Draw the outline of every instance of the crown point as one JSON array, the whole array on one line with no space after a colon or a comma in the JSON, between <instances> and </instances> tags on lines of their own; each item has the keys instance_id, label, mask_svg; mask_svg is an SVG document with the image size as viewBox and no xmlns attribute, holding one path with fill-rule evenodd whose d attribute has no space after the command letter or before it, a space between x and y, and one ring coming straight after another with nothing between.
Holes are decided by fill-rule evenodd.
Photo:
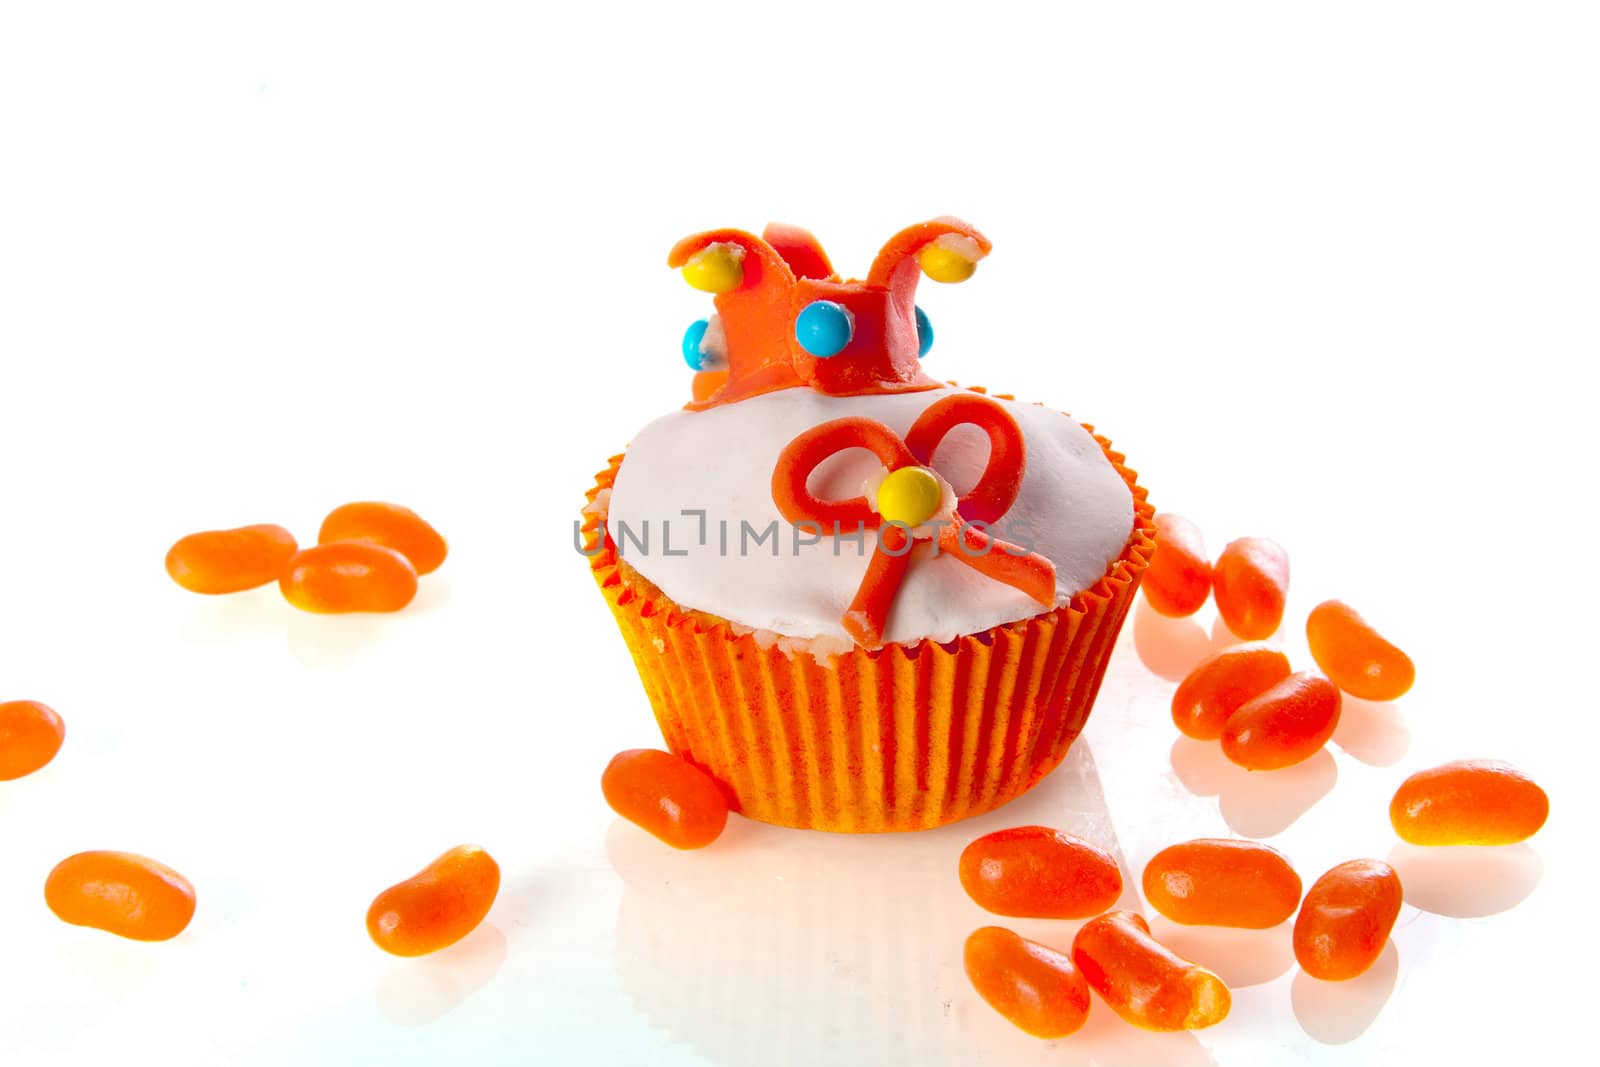
<instances>
[{"instance_id":1,"label":"crown point","mask_svg":"<svg viewBox=\"0 0 1600 1067\"><path fill-rule=\"evenodd\" d=\"M919 264L924 274L934 281L949 284L959 283L968 280L976 270L977 262L984 254L976 241L966 235L946 233L925 246L918 255Z\"/></svg>"},{"instance_id":2,"label":"crown point","mask_svg":"<svg viewBox=\"0 0 1600 1067\"><path fill-rule=\"evenodd\" d=\"M916 527L926 522L937 513L943 499L943 488L937 476L923 466L907 466L891 472L880 483L876 496L877 510L886 522L902 524L909 527Z\"/></svg>"},{"instance_id":3,"label":"crown point","mask_svg":"<svg viewBox=\"0 0 1600 1067\"><path fill-rule=\"evenodd\" d=\"M719 242L708 246L691 256L681 269L686 282L695 289L715 294L727 293L739 288L744 279L743 261L746 250L740 245L732 242Z\"/></svg>"},{"instance_id":4,"label":"crown point","mask_svg":"<svg viewBox=\"0 0 1600 1067\"><path fill-rule=\"evenodd\" d=\"M806 352L820 358L832 357L840 352L849 344L854 332L853 316L843 305L832 301L818 300L806 305L795 321L795 338Z\"/></svg>"},{"instance_id":5,"label":"crown point","mask_svg":"<svg viewBox=\"0 0 1600 1067\"><path fill-rule=\"evenodd\" d=\"M931 322L925 312L919 306L914 308L916 330L918 341L918 358L924 358L934 343L934 333Z\"/></svg>"}]
</instances>

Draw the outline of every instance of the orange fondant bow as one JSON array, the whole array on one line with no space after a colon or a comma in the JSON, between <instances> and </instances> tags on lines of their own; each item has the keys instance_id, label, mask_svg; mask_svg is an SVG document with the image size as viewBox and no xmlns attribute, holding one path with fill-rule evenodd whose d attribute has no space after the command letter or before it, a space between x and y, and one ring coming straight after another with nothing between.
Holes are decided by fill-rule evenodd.
<instances>
[{"instance_id":1,"label":"orange fondant bow","mask_svg":"<svg viewBox=\"0 0 1600 1067\"><path fill-rule=\"evenodd\" d=\"M865 647L881 646L887 617L910 563L912 539L938 542L939 549L991 578L1018 589L1049 608L1055 601L1055 567L1047 558L990 535L972 523L993 524L1007 512L1017 498L1025 468L1025 444L1019 425L999 404L973 393L956 393L926 408L903 438L882 422L864 417L846 417L815 426L793 438L780 455L772 475L772 497L780 513L791 523L811 522L836 535L842 530L878 530L877 544L857 593L841 621L847 632ZM904 523L886 522L865 497L823 501L808 489L811 474L823 461L847 449L866 448L891 472L914 466L927 466L949 430L964 423L984 430L990 441L989 459L976 485L957 501L955 520L940 524L937 535L923 532L917 537Z\"/></svg>"}]
</instances>

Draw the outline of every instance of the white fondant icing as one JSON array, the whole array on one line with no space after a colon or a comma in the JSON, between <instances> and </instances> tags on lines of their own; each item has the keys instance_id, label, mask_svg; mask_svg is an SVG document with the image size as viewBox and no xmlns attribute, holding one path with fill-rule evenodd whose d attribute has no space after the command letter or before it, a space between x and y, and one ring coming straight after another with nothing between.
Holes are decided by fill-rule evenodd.
<instances>
[{"instance_id":1,"label":"white fondant icing","mask_svg":"<svg viewBox=\"0 0 1600 1067\"><path fill-rule=\"evenodd\" d=\"M780 452L798 433L844 415L874 417L903 435L925 408L952 391L946 388L894 395L832 397L807 388L793 388L698 412L677 411L646 425L627 448L609 499L607 528L623 559L682 607L714 613L742 626L795 638L849 638L839 621L859 587L876 536L869 529L859 547L852 538L826 536L809 545L810 531L795 531L779 514L770 494L772 471ZM1122 552L1133 527L1133 494L1095 441L1075 420L1046 407L998 400L1023 430L1027 451L1026 470L1017 500L991 533L1044 555L1056 565L1058 605L1095 583ZM936 557L920 544L886 622L886 642L944 641L1036 615L1039 603L945 554ZM953 428L930 463L960 493L974 485L988 456L988 438L974 426ZM871 454L857 448L825 461L812 476L811 489L824 500L854 496L883 469ZM775 523L777 536L760 537Z\"/></svg>"}]
</instances>

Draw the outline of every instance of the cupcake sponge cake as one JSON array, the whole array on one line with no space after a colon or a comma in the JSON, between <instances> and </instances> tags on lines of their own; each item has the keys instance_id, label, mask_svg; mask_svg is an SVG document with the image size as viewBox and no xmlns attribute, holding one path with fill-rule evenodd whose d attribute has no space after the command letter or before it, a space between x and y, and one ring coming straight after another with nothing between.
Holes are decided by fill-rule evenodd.
<instances>
[{"instance_id":1,"label":"cupcake sponge cake","mask_svg":"<svg viewBox=\"0 0 1600 1067\"><path fill-rule=\"evenodd\" d=\"M586 554L632 654L666 742L717 779L746 816L785 825L843 831L917 830L977 814L1017 796L1056 765L1081 729L1154 541L1150 508L1122 458L1089 428L1050 408L940 383L923 370L933 327L913 301L920 276L955 282L971 276L990 243L965 222L942 218L904 229L886 244L864 281L841 281L814 237L794 227L770 226L761 237L734 230L710 231L678 243L669 258L691 284L714 294L716 314L686 332L684 356L696 370L695 400L645 427L598 478L585 511Z\"/></svg>"}]
</instances>

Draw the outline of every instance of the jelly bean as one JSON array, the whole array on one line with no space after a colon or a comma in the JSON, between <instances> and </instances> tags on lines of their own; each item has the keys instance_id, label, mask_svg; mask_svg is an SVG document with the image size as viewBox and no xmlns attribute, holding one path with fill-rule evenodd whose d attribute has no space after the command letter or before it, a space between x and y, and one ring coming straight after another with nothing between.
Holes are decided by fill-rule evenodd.
<instances>
[{"instance_id":1,"label":"jelly bean","mask_svg":"<svg viewBox=\"0 0 1600 1067\"><path fill-rule=\"evenodd\" d=\"M29 700L0 702L0 781L17 779L41 769L56 756L64 740L64 723L56 712L44 704Z\"/></svg>"},{"instance_id":2,"label":"jelly bean","mask_svg":"<svg viewBox=\"0 0 1600 1067\"><path fill-rule=\"evenodd\" d=\"M724 242L709 245L689 258L682 267L682 274L687 283L698 290L718 294L730 292L740 287L744 280L743 261L746 249L737 243Z\"/></svg>"},{"instance_id":3,"label":"jelly bean","mask_svg":"<svg viewBox=\"0 0 1600 1067\"><path fill-rule=\"evenodd\" d=\"M959 879L973 901L992 913L1015 917L1080 918L1100 913L1113 905L1122 892L1122 876L1116 861L1102 849L1083 839L1044 826L1024 826L994 831L969 843L959 860Z\"/></svg>"},{"instance_id":4,"label":"jelly bean","mask_svg":"<svg viewBox=\"0 0 1600 1067\"><path fill-rule=\"evenodd\" d=\"M500 883L500 867L486 851L475 845L460 845L444 853L415 875L383 891L374 900L366 916L367 929L373 941L385 951L397 956L414 957L441 950L463 939L482 922L496 899Z\"/></svg>"},{"instance_id":5,"label":"jelly bean","mask_svg":"<svg viewBox=\"0 0 1600 1067\"><path fill-rule=\"evenodd\" d=\"M707 319L697 320L687 329L682 341L682 354L689 367L696 372L726 370L728 366L725 332L719 316L714 315Z\"/></svg>"},{"instance_id":6,"label":"jelly bean","mask_svg":"<svg viewBox=\"0 0 1600 1067\"><path fill-rule=\"evenodd\" d=\"M1150 606L1161 615L1177 617L1192 615L1202 607L1212 591L1212 571L1198 527L1180 515L1159 512L1154 518L1157 530L1155 552L1145 572L1141 583Z\"/></svg>"},{"instance_id":7,"label":"jelly bean","mask_svg":"<svg viewBox=\"0 0 1600 1067\"><path fill-rule=\"evenodd\" d=\"M975 931L965 942L964 969L974 988L994 1009L1024 1032L1045 1039L1064 1037L1078 1030L1087 1018L1090 1005L1088 985L1069 956L1003 928L990 926Z\"/></svg>"},{"instance_id":8,"label":"jelly bean","mask_svg":"<svg viewBox=\"0 0 1600 1067\"><path fill-rule=\"evenodd\" d=\"M1410 689L1414 680L1414 665L1407 655L1380 635L1352 608L1338 600L1329 600L1315 607L1307 618L1306 630L1311 653L1319 667L1342 691L1362 699L1380 701L1394 700Z\"/></svg>"},{"instance_id":9,"label":"jelly bean","mask_svg":"<svg viewBox=\"0 0 1600 1067\"><path fill-rule=\"evenodd\" d=\"M1295 955L1302 969L1313 978L1334 981L1351 979L1365 972L1378 960L1399 914L1403 894L1400 880L1390 865L1374 860L1354 860L1336 866L1316 880L1306 894L1294 926L1292 941Z\"/></svg>"},{"instance_id":10,"label":"jelly bean","mask_svg":"<svg viewBox=\"0 0 1600 1067\"><path fill-rule=\"evenodd\" d=\"M357 502L343 505L333 510L324 520L319 532L319 544L353 542L379 545L395 550L408 559L418 576L431 573L441 566L448 552L447 542L431 525L410 509L394 504L378 502Z\"/></svg>"},{"instance_id":11,"label":"jelly bean","mask_svg":"<svg viewBox=\"0 0 1600 1067\"><path fill-rule=\"evenodd\" d=\"M1291 672L1289 660L1283 652L1259 642L1228 647L1198 664L1178 686L1171 703L1172 717L1180 732L1200 740L1215 740L1221 736L1227 719L1242 705L1287 678Z\"/></svg>"},{"instance_id":12,"label":"jelly bean","mask_svg":"<svg viewBox=\"0 0 1600 1067\"><path fill-rule=\"evenodd\" d=\"M231 529L196 533L181 538L168 551L165 562L167 572L176 583L191 592L214 595L239 592L259 587L278 579L298 546L291 533L279 525L260 524Z\"/></svg>"},{"instance_id":13,"label":"jelly bean","mask_svg":"<svg viewBox=\"0 0 1600 1067\"><path fill-rule=\"evenodd\" d=\"M819 300L810 303L802 310L795 322L796 339L805 351L819 358L828 358L838 354L850 343L854 330L854 321L851 312L843 306L833 301Z\"/></svg>"},{"instance_id":14,"label":"jelly bean","mask_svg":"<svg viewBox=\"0 0 1600 1067\"><path fill-rule=\"evenodd\" d=\"M698 371L705 369L705 354L701 347L709 326L709 320L702 319L694 322L687 328L681 343L681 351L684 359L691 370Z\"/></svg>"},{"instance_id":15,"label":"jelly bean","mask_svg":"<svg viewBox=\"0 0 1600 1067\"><path fill-rule=\"evenodd\" d=\"M617 813L676 849L696 849L711 844L724 829L729 808L723 791L711 777L678 756L658 750L638 749L618 753L602 774L601 785L606 801Z\"/></svg>"},{"instance_id":16,"label":"jelly bean","mask_svg":"<svg viewBox=\"0 0 1600 1067\"><path fill-rule=\"evenodd\" d=\"M397 612L411 601L417 590L417 573L405 556L395 550L378 545L355 542L338 542L310 547L294 554L279 582L283 596L294 606L305 611L319 613Z\"/></svg>"},{"instance_id":17,"label":"jelly bean","mask_svg":"<svg viewBox=\"0 0 1600 1067\"><path fill-rule=\"evenodd\" d=\"M1264 929L1278 925L1293 915L1301 897L1301 880L1285 858L1273 848L1250 841L1231 839L1199 839L1167 847L1152 858L1143 873L1143 890L1149 903L1169 919L1182 924Z\"/></svg>"},{"instance_id":18,"label":"jelly bean","mask_svg":"<svg viewBox=\"0 0 1600 1067\"><path fill-rule=\"evenodd\" d=\"M1270 636L1277 630L1283 615L1289 581L1289 563L1287 553L1275 542L1262 538L1243 538L1227 545L1213 567L1213 587L1218 611L1228 628L1237 636L1246 640L1259 640Z\"/></svg>"},{"instance_id":19,"label":"jelly bean","mask_svg":"<svg viewBox=\"0 0 1600 1067\"><path fill-rule=\"evenodd\" d=\"M947 284L964 282L974 274L978 261L983 255L981 248L972 238L960 234L946 233L923 247L918 256L919 265L926 276L934 281Z\"/></svg>"},{"instance_id":20,"label":"jelly bean","mask_svg":"<svg viewBox=\"0 0 1600 1067\"><path fill-rule=\"evenodd\" d=\"M100 929L128 939L144 941L164 941L179 935L191 921L197 904L195 890L187 879L163 864L132 853L113 851L90 851L74 855L60 862L50 873L45 884L45 900L52 911L66 923Z\"/></svg>"},{"instance_id":21,"label":"jelly bean","mask_svg":"<svg viewBox=\"0 0 1600 1067\"><path fill-rule=\"evenodd\" d=\"M899 469L888 474L879 485L876 496L877 509L884 521L900 523L913 528L925 523L938 511L943 500L943 486L939 478L926 468L914 466Z\"/></svg>"},{"instance_id":22,"label":"jelly bean","mask_svg":"<svg viewBox=\"0 0 1600 1067\"><path fill-rule=\"evenodd\" d=\"M1090 920L1079 931L1073 943L1072 959L1089 984L1123 1020L1143 1029L1162 1031L1195 1029L1214 1025L1226 1017L1231 1007L1231 993L1219 976L1176 955L1152 937L1145 919L1132 911L1114 911Z\"/></svg>"},{"instance_id":23,"label":"jelly bean","mask_svg":"<svg viewBox=\"0 0 1600 1067\"><path fill-rule=\"evenodd\" d=\"M1499 845L1520 842L1538 832L1548 817L1550 800L1542 788L1522 772L1506 763L1486 760L1466 760L1447 763L1412 775L1399 787L1390 805L1390 819L1399 837L1414 845Z\"/></svg>"},{"instance_id":24,"label":"jelly bean","mask_svg":"<svg viewBox=\"0 0 1600 1067\"><path fill-rule=\"evenodd\" d=\"M915 307L914 311L916 331L918 340L919 358L925 357L933 345L935 338L934 330L928 317L921 307Z\"/></svg>"},{"instance_id":25,"label":"jelly bean","mask_svg":"<svg viewBox=\"0 0 1600 1067\"><path fill-rule=\"evenodd\" d=\"M1271 770L1290 766L1308 759L1321 749L1335 731L1340 717L1341 699L1338 688L1320 675L1305 672L1291 675L1241 706L1227 719L1221 738L1223 753L1234 763L1252 770Z\"/></svg>"}]
</instances>

